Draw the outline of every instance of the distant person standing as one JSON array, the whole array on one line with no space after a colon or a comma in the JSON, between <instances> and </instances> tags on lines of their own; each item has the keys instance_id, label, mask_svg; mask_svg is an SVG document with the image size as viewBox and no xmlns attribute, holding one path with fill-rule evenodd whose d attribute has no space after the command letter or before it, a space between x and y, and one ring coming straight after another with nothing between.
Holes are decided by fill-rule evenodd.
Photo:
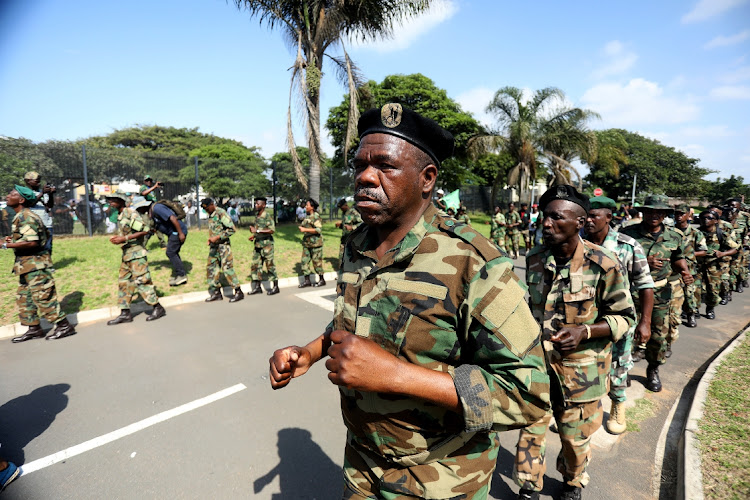
<instances>
[{"instance_id":1,"label":"distant person standing","mask_svg":"<svg viewBox=\"0 0 750 500\"><path fill-rule=\"evenodd\" d=\"M506 229L507 227L506 238L510 252L511 258L517 259L519 256L520 236L521 238L520 228L522 221L520 215L515 208L515 204L511 202L508 206L508 211L506 215Z\"/></svg>"},{"instance_id":2,"label":"distant person standing","mask_svg":"<svg viewBox=\"0 0 750 500\"><path fill-rule=\"evenodd\" d=\"M225 210L216 206L214 200L207 198L201 201L201 206L209 215L208 225L209 231L208 245L209 251L207 266L207 280L209 288L209 297L204 301L209 302L223 300L220 279L221 273L229 281L236 294L228 302L233 303L244 299L244 294L240 287L239 280L233 267L233 258L230 239L231 235L235 233L235 225Z\"/></svg>"},{"instance_id":3,"label":"distant person standing","mask_svg":"<svg viewBox=\"0 0 750 500\"><path fill-rule=\"evenodd\" d=\"M273 281L272 289L267 292L268 295L273 295L279 293L278 280L274 260L274 237L275 227L274 218L266 211L267 197L256 197L255 202L256 216L255 225L250 226L251 235L248 240L254 241L254 248L251 269L252 288L250 294L251 295L262 293L261 283L262 279L262 270L264 263L266 268L268 278Z\"/></svg>"},{"instance_id":4,"label":"distant person standing","mask_svg":"<svg viewBox=\"0 0 750 500\"><path fill-rule=\"evenodd\" d=\"M341 243L339 257L339 263L343 262L343 254L346 241L350 234L356 230L361 225L363 221L358 211L349 205L345 197L338 201L338 207L342 212L342 220L336 223L336 227L342 229Z\"/></svg>"},{"instance_id":5,"label":"distant person standing","mask_svg":"<svg viewBox=\"0 0 750 500\"><path fill-rule=\"evenodd\" d=\"M157 196L157 189L163 187L163 183L154 181L154 180L149 174L144 177L143 183L139 189L139 194L149 201L155 204L158 201ZM164 235L157 230L156 235L160 245L160 247L165 248L167 244L164 239ZM147 245L151 235L148 235L145 240Z\"/></svg>"},{"instance_id":6,"label":"distant person standing","mask_svg":"<svg viewBox=\"0 0 750 500\"><path fill-rule=\"evenodd\" d=\"M185 208L187 224L188 228L189 228L197 224L197 207L193 204L192 200L188 200Z\"/></svg>"},{"instance_id":7,"label":"distant person standing","mask_svg":"<svg viewBox=\"0 0 750 500\"><path fill-rule=\"evenodd\" d=\"M506 232L506 220L501 210L500 206L496 205L494 214L490 221L491 227L491 240L504 252L506 252L505 240Z\"/></svg>"},{"instance_id":8,"label":"distant person standing","mask_svg":"<svg viewBox=\"0 0 750 500\"><path fill-rule=\"evenodd\" d=\"M295 214L298 222L302 222L304 220L306 213L305 209L304 209L302 204L300 202L296 208Z\"/></svg>"},{"instance_id":9,"label":"distant person standing","mask_svg":"<svg viewBox=\"0 0 750 500\"><path fill-rule=\"evenodd\" d=\"M456 219L458 222L462 222L467 225L471 226L471 222L469 217L466 213L466 211L465 207L461 206L462 207L459 207Z\"/></svg>"},{"instance_id":10,"label":"distant person standing","mask_svg":"<svg viewBox=\"0 0 750 500\"><path fill-rule=\"evenodd\" d=\"M186 239L188 231L187 226L184 221L180 219L177 212L181 207L175 203L170 206L165 202L152 203L149 214L154 224L154 229L168 236L168 241L166 251L166 255L170 261L172 268L172 275L169 282L170 286L177 286L188 283L185 269L180 254L181 249Z\"/></svg>"},{"instance_id":11,"label":"distant person standing","mask_svg":"<svg viewBox=\"0 0 750 500\"><path fill-rule=\"evenodd\" d=\"M239 218L239 213L237 208L237 204L236 202L232 202L229 207L227 211L227 212L235 226L239 226L240 219Z\"/></svg>"},{"instance_id":12,"label":"distant person standing","mask_svg":"<svg viewBox=\"0 0 750 500\"><path fill-rule=\"evenodd\" d=\"M24 176L24 181L27 186L34 191L36 198L36 203L30 209L40 217L49 233L49 238L46 245L51 258L52 250L52 242L54 230L54 224L51 214L54 203L53 197L56 191L55 187L49 184L42 187L40 174L34 171L29 171Z\"/></svg>"},{"instance_id":13,"label":"distant person standing","mask_svg":"<svg viewBox=\"0 0 750 500\"><path fill-rule=\"evenodd\" d=\"M301 223L299 229L303 233L301 262L304 279L303 283L298 287L301 288L312 286L320 287L326 284L324 277L323 262L323 249L322 222L320 216L317 211L319 205L317 201L310 197L305 206L306 216ZM311 281L312 271L313 268L319 276L318 282L313 285Z\"/></svg>"}]
</instances>

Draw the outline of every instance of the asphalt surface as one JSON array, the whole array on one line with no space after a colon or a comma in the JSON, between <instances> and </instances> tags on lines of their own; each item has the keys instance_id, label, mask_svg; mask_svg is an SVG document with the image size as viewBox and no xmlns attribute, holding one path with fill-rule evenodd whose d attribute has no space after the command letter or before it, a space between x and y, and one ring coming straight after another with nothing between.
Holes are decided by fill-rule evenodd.
<instances>
[{"instance_id":1,"label":"asphalt surface","mask_svg":"<svg viewBox=\"0 0 750 500\"><path fill-rule=\"evenodd\" d=\"M16 345L5 339L0 345L2 380L0 387L0 455L31 469L2 492L3 499L257 498L261 499L340 498L345 429L340 415L337 389L328 382L322 362L282 391L271 391L267 374L268 358L275 348L291 344L303 344L321 332L330 319L334 286L317 289L287 288L274 297L254 296L237 303L199 303L170 308L166 317L148 324L140 313L131 324L108 326L103 322L81 325L77 336L53 342L36 340ZM664 459L655 463L657 444L668 413L684 387L689 386L717 351L750 320L750 292L717 309L717 321L701 320L697 329L682 328L671 359L662 372L664 392L646 395L657 405L653 416L641 422L641 432L626 433L618 439L603 436L604 447L595 447L585 498L654 498L654 477L663 476L662 498L673 498L677 456L669 445ZM504 434L491 496L498 499L514 498L518 488L512 483L511 474L517 431ZM557 494L562 485L554 466L560 440L548 433L548 466L543 499ZM634 368L635 388L645 374L645 361ZM676 445L680 432L674 432L667 444ZM75 446L86 443L86 450L74 455Z\"/></svg>"}]
</instances>

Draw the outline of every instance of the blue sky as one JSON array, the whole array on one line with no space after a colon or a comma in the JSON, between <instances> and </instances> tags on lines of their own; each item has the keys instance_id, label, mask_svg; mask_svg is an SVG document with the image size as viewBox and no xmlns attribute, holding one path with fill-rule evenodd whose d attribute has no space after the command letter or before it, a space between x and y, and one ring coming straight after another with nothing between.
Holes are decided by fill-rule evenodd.
<instances>
[{"instance_id":1,"label":"blue sky","mask_svg":"<svg viewBox=\"0 0 750 500\"><path fill-rule=\"evenodd\" d=\"M750 0L561 1L440 0L425 16L405 22L392 40L349 46L348 51L368 79L380 81L389 74L423 73L482 121L493 123L483 111L495 90L507 85L533 90L553 85L563 90L572 104L598 111L603 119L591 124L596 128L620 127L649 136L701 160L701 165L720 172L708 177L742 175L750 183ZM191 127L260 147L266 157L285 149L285 128L291 66L294 56L279 32L273 32L223 0L133 0L125 2L42 0L5 0L0 3L0 135L38 140L84 138L137 124ZM344 90L329 66L324 76L322 94L323 122L330 107L340 103ZM297 144L305 143L301 126L296 133Z\"/></svg>"}]
</instances>

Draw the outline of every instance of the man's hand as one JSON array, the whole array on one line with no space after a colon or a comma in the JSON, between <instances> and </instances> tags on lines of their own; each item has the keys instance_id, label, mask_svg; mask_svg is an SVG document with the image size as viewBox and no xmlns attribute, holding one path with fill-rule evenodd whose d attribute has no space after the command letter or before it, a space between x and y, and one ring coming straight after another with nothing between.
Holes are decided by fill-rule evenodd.
<instances>
[{"instance_id":1,"label":"man's hand","mask_svg":"<svg viewBox=\"0 0 750 500\"><path fill-rule=\"evenodd\" d=\"M269 373L271 385L274 390L285 387L293 378L298 377L306 373L312 364L311 359L311 354L309 350L298 346L290 346L275 351L273 355L269 360Z\"/></svg>"},{"instance_id":2,"label":"man's hand","mask_svg":"<svg viewBox=\"0 0 750 500\"><path fill-rule=\"evenodd\" d=\"M305 232L305 228L301 226L299 226L299 228L300 232L304 233Z\"/></svg>"},{"instance_id":3,"label":"man's hand","mask_svg":"<svg viewBox=\"0 0 750 500\"><path fill-rule=\"evenodd\" d=\"M634 333L634 341L638 344L644 344L648 342L651 336L650 323L641 320L636 327Z\"/></svg>"},{"instance_id":4,"label":"man's hand","mask_svg":"<svg viewBox=\"0 0 750 500\"><path fill-rule=\"evenodd\" d=\"M649 256L647 259L650 268L658 270L663 268L663 261L667 259L663 259L653 256Z\"/></svg>"},{"instance_id":5,"label":"man's hand","mask_svg":"<svg viewBox=\"0 0 750 500\"><path fill-rule=\"evenodd\" d=\"M248 238L248 240L253 241L255 239L255 235L253 234L251 234Z\"/></svg>"},{"instance_id":6,"label":"man's hand","mask_svg":"<svg viewBox=\"0 0 750 500\"><path fill-rule=\"evenodd\" d=\"M690 285L691 284L695 281L691 273L687 272L681 272L682 279L684 284L686 285Z\"/></svg>"},{"instance_id":7,"label":"man's hand","mask_svg":"<svg viewBox=\"0 0 750 500\"><path fill-rule=\"evenodd\" d=\"M563 327L551 336L549 340L555 344L555 348L563 354L567 354L572 352L576 349L580 342L586 338L587 334L586 328L582 325L569 325Z\"/></svg>"},{"instance_id":8,"label":"man's hand","mask_svg":"<svg viewBox=\"0 0 750 500\"><path fill-rule=\"evenodd\" d=\"M178 232L178 237L180 241L180 243L184 243L186 239L186 237L184 233L180 232L179 234Z\"/></svg>"},{"instance_id":9,"label":"man's hand","mask_svg":"<svg viewBox=\"0 0 750 500\"><path fill-rule=\"evenodd\" d=\"M124 236L113 236L110 238L110 242L116 245L122 244L123 243L127 240L126 239Z\"/></svg>"},{"instance_id":10,"label":"man's hand","mask_svg":"<svg viewBox=\"0 0 750 500\"><path fill-rule=\"evenodd\" d=\"M335 330L330 335L331 345L328 350L329 359L324 364L329 371L328 378L332 383L352 389L370 392L394 392L389 384L394 378L393 374L400 362L396 357L384 350L371 340L363 338L342 330Z\"/></svg>"},{"instance_id":11,"label":"man's hand","mask_svg":"<svg viewBox=\"0 0 750 500\"><path fill-rule=\"evenodd\" d=\"M210 237L208 240L208 244L209 246L213 244L215 244L220 241L221 237L217 235L216 236Z\"/></svg>"},{"instance_id":12,"label":"man's hand","mask_svg":"<svg viewBox=\"0 0 750 500\"><path fill-rule=\"evenodd\" d=\"M335 223L335 227L337 228L341 228L342 222L343 221L338 221Z\"/></svg>"},{"instance_id":13,"label":"man's hand","mask_svg":"<svg viewBox=\"0 0 750 500\"><path fill-rule=\"evenodd\" d=\"M249 228L251 232L252 233L256 233L256 227L251 225Z\"/></svg>"}]
</instances>

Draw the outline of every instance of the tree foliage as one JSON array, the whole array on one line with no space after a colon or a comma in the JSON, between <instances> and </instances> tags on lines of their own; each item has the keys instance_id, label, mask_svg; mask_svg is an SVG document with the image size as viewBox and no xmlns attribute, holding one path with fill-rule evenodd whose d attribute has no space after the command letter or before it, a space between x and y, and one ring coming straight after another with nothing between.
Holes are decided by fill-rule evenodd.
<instances>
[{"instance_id":1,"label":"tree foliage","mask_svg":"<svg viewBox=\"0 0 750 500\"><path fill-rule=\"evenodd\" d=\"M731 175L730 177L725 179L719 178L715 181L710 183L707 188L705 194L707 199L714 202L721 203L731 198L744 197L746 202L750 201L750 184L746 184L743 177Z\"/></svg>"},{"instance_id":2,"label":"tree foliage","mask_svg":"<svg viewBox=\"0 0 750 500\"><path fill-rule=\"evenodd\" d=\"M214 197L222 199L264 195L270 192L271 182L265 174L268 164L255 147L248 148L233 141L220 144L211 144L199 147L188 152L189 157L199 157L199 172L200 182L204 190ZM180 173L183 182L190 182L194 177L194 167L188 165Z\"/></svg>"}]
</instances>

